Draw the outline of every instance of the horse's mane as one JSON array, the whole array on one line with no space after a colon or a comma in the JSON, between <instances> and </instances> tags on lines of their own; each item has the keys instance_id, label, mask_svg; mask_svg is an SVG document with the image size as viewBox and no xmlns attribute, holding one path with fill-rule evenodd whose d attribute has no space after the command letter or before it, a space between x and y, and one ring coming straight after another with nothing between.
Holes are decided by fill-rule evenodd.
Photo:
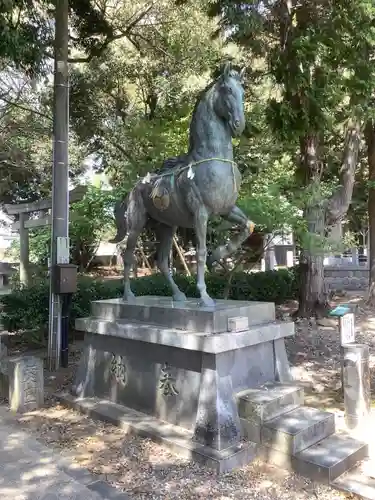
<instances>
[{"instance_id":1,"label":"horse's mane","mask_svg":"<svg viewBox=\"0 0 375 500\"><path fill-rule=\"evenodd\" d=\"M188 165L190 161L190 154L192 151L193 146L190 142L188 152L174 157L168 158L163 161L162 165L155 173L159 173L178 167L183 167ZM190 123L190 128L194 121L199 105L206 95L209 90L215 85L218 79L216 78L211 81L204 89L200 91L198 95L194 106Z\"/></svg>"}]
</instances>

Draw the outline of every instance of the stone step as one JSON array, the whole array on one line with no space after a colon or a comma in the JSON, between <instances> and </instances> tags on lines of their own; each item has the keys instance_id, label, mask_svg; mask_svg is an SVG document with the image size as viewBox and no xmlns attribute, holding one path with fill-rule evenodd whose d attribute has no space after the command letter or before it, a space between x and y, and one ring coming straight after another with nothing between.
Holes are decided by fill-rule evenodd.
<instances>
[{"instance_id":1,"label":"stone step","mask_svg":"<svg viewBox=\"0 0 375 500\"><path fill-rule=\"evenodd\" d=\"M261 429L261 438L262 444L290 455L294 455L326 438L335 432L335 421L334 414L307 407L301 407L265 422Z\"/></svg>"},{"instance_id":2,"label":"stone step","mask_svg":"<svg viewBox=\"0 0 375 500\"><path fill-rule=\"evenodd\" d=\"M168 346L195 351L217 354L256 345L294 335L294 322L276 322L249 327L248 331L238 332L230 332L215 334L209 334L162 327L155 325L146 324L124 320L111 321L96 317L78 318L75 323L76 330L102 335L110 336Z\"/></svg>"},{"instance_id":3,"label":"stone step","mask_svg":"<svg viewBox=\"0 0 375 500\"><path fill-rule=\"evenodd\" d=\"M354 487L354 481L359 481L358 470L351 475L343 476L347 471L352 469L359 462L367 458L368 454L368 445L345 434L341 433L332 435L316 444L296 454L293 458L293 469L297 472L315 481L330 483L334 486L340 489L350 486L351 480ZM367 489L371 487L373 496L367 497L375 500L375 480L368 479ZM357 489L359 492L359 484L357 484Z\"/></svg>"},{"instance_id":4,"label":"stone step","mask_svg":"<svg viewBox=\"0 0 375 500\"><path fill-rule=\"evenodd\" d=\"M304 396L304 392L303 388L295 385L283 384L276 382L269 382L260 387L243 391L237 394L238 408L240 417L254 423L259 425L268 420L272 419L297 408L303 404Z\"/></svg>"},{"instance_id":5,"label":"stone step","mask_svg":"<svg viewBox=\"0 0 375 500\"><path fill-rule=\"evenodd\" d=\"M331 483L333 487L348 493L357 495L366 500L375 500L375 463L369 460L365 460L357 465L346 473L341 475Z\"/></svg>"},{"instance_id":6,"label":"stone step","mask_svg":"<svg viewBox=\"0 0 375 500\"><path fill-rule=\"evenodd\" d=\"M204 307L200 305L199 299L188 299L183 302L175 302L171 297L142 296L126 302L122 299L111 299L92 302L91 313L93 317L113 321L123 319L157 325L165 327L205 333L219 333L228 331L228 320L237 317L247 317L249 326L259 325L275 321L275 307L274 303L225 300L216 300L215 307Z\"/></svg>"}]
</instances>

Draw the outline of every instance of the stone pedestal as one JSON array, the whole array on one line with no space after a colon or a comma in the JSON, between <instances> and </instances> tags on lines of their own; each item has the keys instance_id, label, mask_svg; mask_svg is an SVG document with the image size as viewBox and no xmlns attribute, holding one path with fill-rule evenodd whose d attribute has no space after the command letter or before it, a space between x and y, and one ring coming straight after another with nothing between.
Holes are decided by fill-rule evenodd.
<instances>
[{"instance_id":1,"label":"stone pedestal","mask_svg":"<svg viewBox=\"0 0 375 500\"><path fill-rule=\"evenodd\" d=\"M275 322L275 306L271 303L231 301L218 300L214 308L202 308L197 299L190 299L183 303L175 303L171 298L155 297L140 297L130 302L119 299L92 302L92 314L89 318L77 319L76 329L86 331L84 352L72 392L75 400L103 400L120 407L139 412L154 430L154 436L159 433L156 428L162 422L172 426L176 443L181 438L194 457L202 461L215 460L222 471L248 462L255 455L249 451L250 444L243 444L236 394L244 390L258 387L268 381L288 381L290 376L289 366L285 350L284 337L294 335L294 323Z\"/></svg>"},{"instance_id":2,"label":"stone pedestal","mask_svg":"<svg viewBox=\"0 0 375 500\"><path fill-rule=\"evenodd\" d=\"M331 483L368 455L368 445L345 435L335 435L335 419L332 413L303 406L303 389L293 382L286 353L284 338L295 334L293 322L275 322L275 306L269 303L218 300L213 308L202 308L197 299L175 304L170 298L152 297L138 297L134 301L108 300L93 302L91 317L77 320L75 328L85 331L85 347L72 392L57 395L63 402L92 416L119 426L125 430L161 442L175 452L222 472L248 464L256 455L275 465L292 469L315 480Z\"/></svg>"}]
</instances>

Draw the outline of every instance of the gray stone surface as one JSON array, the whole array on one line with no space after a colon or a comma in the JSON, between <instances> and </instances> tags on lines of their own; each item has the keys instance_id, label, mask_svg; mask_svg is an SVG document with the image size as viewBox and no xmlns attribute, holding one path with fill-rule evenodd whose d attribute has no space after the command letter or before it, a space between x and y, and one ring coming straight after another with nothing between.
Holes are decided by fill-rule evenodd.
<instances>
[{"instance_id":1,"label":"gray stone surface","mask_svg":"<svg viewBox=\"0 0 375 500\"><path fill-rule=\"evenodd\" d=\"M369 271L367 265L344 265L342 266L325 266L324 270L325 282L328 289L333 290L359 290L367 288L369 279Z\"/></svg>"},{"instance_id":2,"label":"gray stone surface","mask_svg":"<svg viewBox=\"0 0 375 500\"><path fill-rule=\"evenodd\" d=\"M313 408L301 407L268 421L262 427L262 443L277 450L293 455L313 445L323 439L334 433L335 429L335 425L334 414L317 410Z\"/></svg>"},{"instance_id":3,"label":"gray stone surface","mask_svg":"<svg viewBox=\"0 0 375 500\"><path fill-rule=\"evenodd\" d=\"M336 488L345 492L356 495L365 500L375 500L375 469L372 464L371 470L373 470L372 478L367 472L366 469L366 460L364 463L357 466L352 469L347 473L337 478L332 484Z\"/></svg>"},{"instance_id":4,"label":"gray stone surface","mask_svg":"<svg viewBox=\"0 0 375 500\"><path fill-rule=\"evenodd\" d=\"M202 361L202 369L196 423L195 426L193 440L217 450L223 450L231 446L240 442L241 436L241 427L233 390L231 373L226 363L226 359L222 356L217 356L213 359L213 355L204 355Z\"/></svg>"},{"instance_id":5,"label":"gray stone surface","mask_svg":"<svg viewBox=\"0 0 375 500\"><path fill-rule=\"evenodd\" d=\"M228 331L231 332L236 332L245 331L249 329L249 322L248 317L244 316L237 317L229 318L228 323Z\"/></svg>"},{"instance_id":6,"label":"gray stone surface","mask_svg":"<svg viewBox=\"0 0 375 500\"><path fill-rule=\"evenodd\" d=\"M269 382L260 387L247 390L237 394L239 413L240 417L251 421L258 424L274 418L295 409L303 404L304 392L302 387L290 385L285 385L275 382Z\"/></svg>"},{"instance_id":7,"label":"gray stone surface","mask_svg":"<svg viewBox=\"0 0 375 500\"><path fill-rule=\"evenodd\" d=\"M220 473L226 472L249 463L256 456L257 448L255 443L239 443L222 450L217 450L199 443L193 440L193 433L181 428L167 423L124 406L94 398L75 398L67 393L60 393L55 396L65 404L93 417L120 427L126 431L143 437L147 437L162 443L172 451L209 467Z\"/></svg>"},{"instance_id":8,"label":"gray stone surface","mask_svg":"<svg viewBox=\"0 0 375 500\"><path fill-rule=\"evenodd\" d=\"M357 462L364 459L368 456L368 446L365 444L345 434L335 434L308 448L295 455L294 466L295 470L300 473L315 480L328 483L333 481L347 471L354 467Z\"/></svg>"},{"instance_id":9,"label":"gray stone surface","mask_svg":"<svg viewBox=\"0 0 375 500\"><path fill-rule=\"evenodd\" d=\"M344 397L345 421L348 429L355 431L359 430L365 426L369 418L371 401L370 364L369 346L360 344L349 344L341 346L341 354L342 376Z\"/></svg>"},{"instance_id":10,"label":"gray stone surface","mask_svg":"<svg viewBox=\"0 0 375 500\"><path fill-rule=\"evenodd\" d=\"M266 382L274 377L273 354L272 342L216 355L200 353L164 346L97 335L87 335L81 363L77 372L74 393L81 397L97 396L127 406L188 429L194 429L201 388L204 382L202 375L202 363L214 367L220 366L220 372L232 386L233 395L245 387L255 387Z\"/></svg>"},{"instance_id":11,"label":"gray stone surface","mask_svg":"<svg viewBox=\"0 0 375 500\"><path fill-rule=\"evenodd\" d=\"M77 374L74 391L77 396L84 397L97 396L113 402L124 405L169 422L192 430L195 425L201 376L202 360L201 353L171 347L97 335L86 335L84 351Z\"/></svg>"},{"instance_id":12,"label":"gray stone surface","mask_svg":"<svg viewBox=\"0 0 375 500\"><path fill-rule=\"evenodd\" d=\"M243 438L249 441L259 444L261 443L261 424L242 418L240 418L241 431Z\"/></svg>"},{"instance_id":13,"label":"gray stone surface","mask_svg":"<svg viewBox=\"0 0 375 500\"><path fill-rule=\"evenodd\" d=\"M44 402L44 387L43 364L43 360L35 356L22 356L15 358L8 358L7 362L8 372L7 376L9 385L9 404L12 411L19 412L31 411L42 406Z\"/></svg>"},{"instance_id":14,"label":"gray stone surface","mask_svg":"<svg viewBox=\"0 0 375 500\"><path fill-rule=\"evenodd\" d=\"M199 332L189 332L172 328L162 328L154 325L130 322L126 320L109 321L92 317L77 319L75 326L77 330L133 340L137 340L154 344L160 344L190 350L212 353L219 353L259 344L294 335L294 322L272 322L267 324L254 326L245 331L214 334L210 334ZM277 358L279 363L280 355Z\"/></svg>"},{"instance_id":15,"label":"gray stone surface","mask_svg":"<svg viewBox=\"0 0 375 500\"><path fill-rule=\"evenodd\" d=\"M122 299L111 299L92 302L92 316L110 321L116 321L120 319L125 319L131 322L137 321L165 327L205 333L219 333L228 331L228 319L232 317L244 316L248 317L250 326L267 323L275 320L275 307L273 303L223 300L217 300L214 307L203 307L198 299L188 299L182 302L175 302L171 297L142 296L126 302Z\"/></svg>"},{"instance_id":16,"label":"gray stone surface","mask_svg":"<svg viewBox=\"0 0 375 500\"><path fill-rule=\"evenodd\" d=\"M3 405L0 409L0 496L5 500L88 500L129 500L129 496L115 489L108 484L104 483L98 488L96 478L66 457L62 456L54 450L46 447L25 432L12 425L8 413Z\"/></svg>"},{"instance_id":17,"label":"gray stone surface","mask_svg":"<svg viewBox=\"0 0 375 500\"><path fill-rule=\"evenodd\" d=\"M139 297L130 302L119 300L96 301L92 305L93 317L77 320L77 327L86 331L84 350L72 392L75 397L84 398L97 397L109 402L127 407L190 432L196 443L214 450L221 451L240 444L242 431L235 396L241 390L253 388L275 379L276 361L274 340L282 341L284 347L283 336L294 335L294 323L274 321L275 309L273 304L256 302L218 301L214 308L202 307L195 299L180 304L167 297ZM240 331L227 332L232 319L236 323L239 317L250 323L249 329Z\"/></svg>"},{"instance_id":18,"label":"gray stone surface","mask_svg":"<svg viewBox=\"0 0 375 500\"><path fill-rule=\"evenodd\" d=\"M275 376L275 380L281 383L289 383L293 381L293 377L290 366L287 356L284 339L280 338L275 340L273 344L274 350Z\"/></svg>"}]
</instances>

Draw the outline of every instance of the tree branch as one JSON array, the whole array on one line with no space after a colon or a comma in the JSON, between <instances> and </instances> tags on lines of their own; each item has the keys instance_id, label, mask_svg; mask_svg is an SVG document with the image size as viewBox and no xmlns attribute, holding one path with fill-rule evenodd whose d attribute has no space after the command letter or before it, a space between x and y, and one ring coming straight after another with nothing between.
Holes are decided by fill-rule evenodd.
<instances>
[{"instance_id":1,"label":"tree branch","mask_svg":"<svg viewBox=\"0 0 375 500\"><path fill-rule=\"evenodd\" d=\"M34 110L22 105L7 99L5 97L1 96L0 95L0 100L11 106L15 107L24 111L36 114L37 115L52 121L52 117L36 110Z\"/></svg>"},{"instance_id":2,"label":"tree branch","mask_svg":"<svg viewBox=\"0 0 375 500\"><path fill-rule=\"evenodd\" d=\"M138 14L135 18L131 18L128 20L128 24L125 30L121 30L120 32L109 37L98 47L92 50L90 54L86 57L68 58L68 63L87 63L91 61L94 57L100 56L109 45L114 41L123 38L129 37L133 29L150 11L154 5L153 1L147 8Z\"/></svg>"},{"instance_id":3,"label":"tree branch","mask_svg":"<svg viewBox=\"0 0 375 500\"><path fill-rule=\"evenodd\" d=\"M115 141L106 137L103 139L105 140L110 144L120 151L129 161L133 161L133 159L126 149Z\"/></svg>"},{"instance_id":4,"label":"tree branch","mask_svg":"<svg viewBox=\"0 0 375 500\"><path fill-rule=\"evenodd\" d=\"M326 225L333 226L340 222L347 212L351 202L355 178L355 174L358 158L360 143L360 135L361 133L359 120L353 119L348 125L346 133L342 164L340 170L340 185L329 199L326 208Z\"/></svg>"}]
</instances>

